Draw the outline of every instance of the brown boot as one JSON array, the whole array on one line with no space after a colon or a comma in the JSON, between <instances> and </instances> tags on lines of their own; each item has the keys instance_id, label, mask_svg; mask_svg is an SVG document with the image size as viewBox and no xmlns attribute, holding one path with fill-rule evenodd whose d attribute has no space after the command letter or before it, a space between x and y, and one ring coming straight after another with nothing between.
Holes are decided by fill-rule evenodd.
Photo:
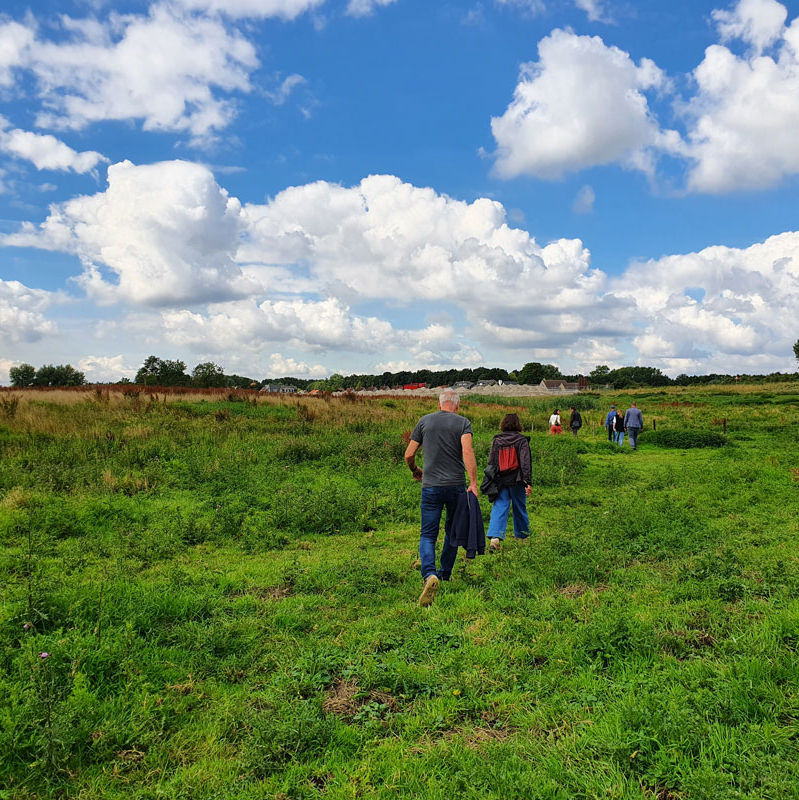
<instances>
[{"instance_id":1,"label":"brown boot","mask_svg":"<svg viewBox=\"0 0 799 800\"><path fill-rule=\"evenodd\" d=\"M439 578L435 575L430 575L425 580L423 590L419 598L419 605L423 607L428 607L432 604L434 597L439 585Z\"/></svg>"}]
</instances>

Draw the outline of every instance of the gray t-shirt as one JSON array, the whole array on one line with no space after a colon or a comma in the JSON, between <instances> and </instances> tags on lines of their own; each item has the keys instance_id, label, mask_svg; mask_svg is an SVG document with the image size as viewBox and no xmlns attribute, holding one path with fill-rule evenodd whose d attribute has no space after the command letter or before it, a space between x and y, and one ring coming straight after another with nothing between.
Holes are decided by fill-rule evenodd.
<instances>
[{"instance_id":1,"label":"gray t-shirt","mask_svg":"<svg viewBox=\"0 0 799 800\"><path fill-rule=\"evenodd\" d=\"M465 484L465 469L462 453L461 437L466 434L472 434L471 424L469 420L452 412L438 410L421 418L411 434L411 439L424 447L424 458L422 487L461 485Z\"/></svg>"}]
</instances>

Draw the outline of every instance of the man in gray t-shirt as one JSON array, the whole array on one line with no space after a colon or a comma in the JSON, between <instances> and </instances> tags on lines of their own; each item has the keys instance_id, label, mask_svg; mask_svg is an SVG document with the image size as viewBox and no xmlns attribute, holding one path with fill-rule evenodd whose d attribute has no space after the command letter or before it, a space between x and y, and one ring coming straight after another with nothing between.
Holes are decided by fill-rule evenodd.
<instances>
[{"instance_id":1,"label":"man in gray t-shirt","mask_svg":"<svg viewBox=\"0 0 799 800\"><path fill-rule=\"evenodd\" d=\"M413 430L404 457L415 480L422 482L420 551L421 571L424 587L418 603L428 607L432 602L440 580L449 580L458 550L450 545L445 534L440 559L441 568L437 571L435 549L443 508L447 509L447 520L444 528L448 529L456 506L458 494L468 491L478 494L476 460L473 452L471 423L465 418L458 415L459 397L453 390L447 390L439 396L439 411L423 416ZM424 452L424 471L415 464L415 456L421 446ZM466 489L464 472L468 473L469 485Z\"/></svg>"}]
</instances>

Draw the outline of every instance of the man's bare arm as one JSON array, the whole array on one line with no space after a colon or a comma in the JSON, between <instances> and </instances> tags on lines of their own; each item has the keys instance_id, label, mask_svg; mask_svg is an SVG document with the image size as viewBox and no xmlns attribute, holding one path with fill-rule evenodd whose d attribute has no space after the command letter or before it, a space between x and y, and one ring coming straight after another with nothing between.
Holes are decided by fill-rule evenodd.
<instances>
[{"instance_id":1,"label":"man's bare arm","mask_svg":"<svg viewBox=\"0 0 799 800\"><path fill-rule=\"evenodd\" d=\"M472 438L472 434L463 434L461 438L462 452L464 464L469 478L470 484L468 488L476 497L478 495L477 472L476 460L473 449Z\"/></svg>"},{"instance_id":2,"label":"man's bare arm","mask_svg":"<svg viewBox=\"0 0 799 800\"><path fill-rule=\"evenodd\" d=\"M420 444L414 440L410 440L405 452L405 460L415 480L420 482L422 479L423 473L422 469L417 466L415 462L415 455L419 448Z\"/></svg>"}]
</instances>

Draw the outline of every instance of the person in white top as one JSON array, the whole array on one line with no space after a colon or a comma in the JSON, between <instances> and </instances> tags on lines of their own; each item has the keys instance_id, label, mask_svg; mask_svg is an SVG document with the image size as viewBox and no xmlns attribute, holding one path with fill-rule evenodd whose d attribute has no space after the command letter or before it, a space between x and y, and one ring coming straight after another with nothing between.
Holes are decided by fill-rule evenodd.
<instances>
[{"instance_id":1,"label":"person in white top","mask_svg":"<svg viewBox=\"0 0 799 800\"><path fill-rule=\"evenodd\" d=\"M554 435L562 433L561 418L560 420L559 410L555 409L549 420L550 427L550 431L551 435Z\"/></svg>"}]
</instances>

